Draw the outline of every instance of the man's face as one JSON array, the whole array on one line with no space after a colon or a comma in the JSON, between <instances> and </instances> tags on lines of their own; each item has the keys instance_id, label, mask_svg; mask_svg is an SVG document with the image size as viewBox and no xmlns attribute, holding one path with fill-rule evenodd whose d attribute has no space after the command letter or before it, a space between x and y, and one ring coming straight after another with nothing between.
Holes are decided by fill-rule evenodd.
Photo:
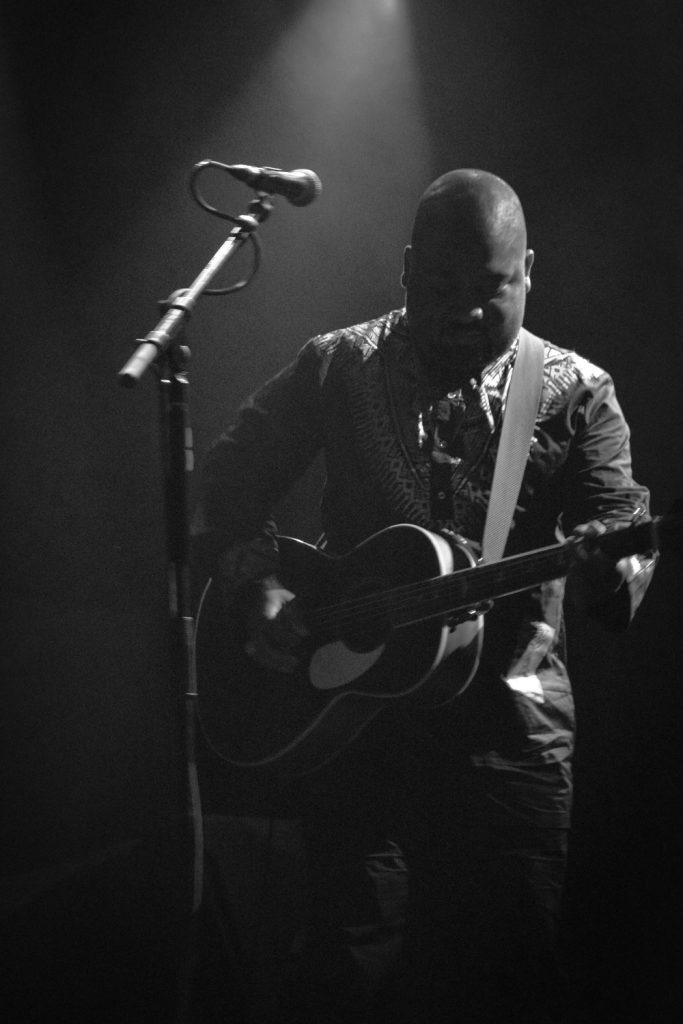
<instances>
[{"instance_id":1,"label":"man's face","mask_svg":"<svg viewBox=\"0 0 683 1024\"><path fill-rule=\"evenodd\" d=\"M524 236L514 232L445 234L435 231L432 246L422 246L419 254L410 248L406 249L404 277L409 328L419 360L430 378L443 385L459 386L508 349L518 335L523 318L533 252L527 249Z\"/></svg>"}]
</instances>

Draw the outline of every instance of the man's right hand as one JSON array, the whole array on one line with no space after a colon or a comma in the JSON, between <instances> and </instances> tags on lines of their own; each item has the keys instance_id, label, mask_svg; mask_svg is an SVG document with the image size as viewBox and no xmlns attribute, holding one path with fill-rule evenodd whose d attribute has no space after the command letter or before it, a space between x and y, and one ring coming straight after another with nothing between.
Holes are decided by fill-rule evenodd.
<instances>
[{"instance_id":1,"label":"man's right hand","mask_svg":"<svg viewBox=\"0 0 683 1024\"><path fill-rule=\"evenodd\" d=\"M284 673L292 673L301 664L298 650L309 633L293 593L283 586L276 577L269 577L258 583L246 616L247 638L244 647L247 654L262 667Z\"/></svg>"}]
</instances>

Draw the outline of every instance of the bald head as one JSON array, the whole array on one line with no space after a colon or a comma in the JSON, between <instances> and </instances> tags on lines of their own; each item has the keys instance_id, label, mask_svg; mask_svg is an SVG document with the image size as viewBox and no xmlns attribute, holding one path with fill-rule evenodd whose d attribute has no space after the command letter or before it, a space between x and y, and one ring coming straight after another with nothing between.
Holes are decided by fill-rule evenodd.
<instances>
[{"instance_id":1,"label":"bald head","mask_svg":"<svg viewBox=\"0 0 683 1024\"><path fill-rule=\"evenodd\" d=\"M496 238L517 242L523 249L526 245L526 225L520 200L510 186L495 174L475 169L459 169L446 173L434 181L426 190L420 200L414 222L411 242L416 257L420 258L423 254L434 253L435 248L444 245L450 249L454 243L469 242L473 244Z\"/></svg>"},{"instance_id":2,"label":"bald head","mask_svg":"<svg viewBox=\"0 0 683 1024\"><path fill-rule=\"evenodd\" d=\"M409 330L419 359L434 379L453 384L475 375L512 345L521 328L534 253L528 248L525 220L520 200L510 186L494 174L476 169L459 169L443 175L430 185L420 200L414 222L411 243L405 252L404 273Z\"/></svg>"}]
</instances>

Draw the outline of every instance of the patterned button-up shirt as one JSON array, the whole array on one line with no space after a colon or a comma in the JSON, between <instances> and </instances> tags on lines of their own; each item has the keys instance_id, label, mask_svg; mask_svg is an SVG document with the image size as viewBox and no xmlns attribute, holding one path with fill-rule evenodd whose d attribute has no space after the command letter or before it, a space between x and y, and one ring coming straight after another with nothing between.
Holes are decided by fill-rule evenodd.
<instances>
[{"instance_id":1,"label":"patterned button-up shirt","mask_svg":"<svg viewBox=\"0 0 683 1024\"><path fill-rule=\"evenodd\" d=\"M273 507L323 449L326 475L320 512L328 551L341 554L390 524L409 523L466 537L476 547L481 543L515 346L475 380L456 393L439 393L425 381L415 358L404 310L396 310L376 320L314 338L304 346L295 360L245 403L233 428L213 445L205 465L202 515L216 551L222 550L222 572L229 586L277 572L277 555L270 518ZM579 524L597 519L609 526L626 525L648 509L648 492L632 479L628 429L608 374L582 357L545 341L543 389L535 429L506 553L516 553L552 544ZM523 594L500 600L486 616L484 654L478 678L461 699L454 728L474 759L490 765L519 756L566 763L572 749L573 709L565 665L562 609L565 581L555 579ZM651 561L633 559L615 596L597 591L588 602L611 629L627 625L651 572ZM499 725L509 699L514 702L523 727L512 755Z\"/></svg>"}]
</instances>

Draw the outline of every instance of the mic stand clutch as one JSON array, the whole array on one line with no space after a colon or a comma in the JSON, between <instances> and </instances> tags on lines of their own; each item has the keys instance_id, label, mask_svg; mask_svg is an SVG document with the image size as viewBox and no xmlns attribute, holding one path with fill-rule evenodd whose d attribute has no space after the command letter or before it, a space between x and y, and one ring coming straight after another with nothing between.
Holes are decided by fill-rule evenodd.
<instances>
[{"instance_id":1,"label":"mic stand clutch","mask_svg":"<svg viewBox=\"0 0 683 1024\"><path fill-rule=\"evenodd\" d=\"M196 756L197 686L195 666L190 561L190 483L193 466L192 437L189 412L189 382L187 373L190 351L180 340L187 320L197 301L219 271L270 214L272 207L266 194L261 192L249 205L249 212L235 219L236 226L190 287L175 292L162 306L166 311L155 328L139 341L137 349L118 374L122 386L134 387L153 364L159 379L165 465L165 505L168 563L171 669L174 693L178 706L178 740L181 750L182 780L182 824L187 831L182 849L191 851L185 879L189 886L189 926L179 981L178 1022L188 1021L190 994L196 956L196 936L204 883L204 833Z\"/></svg>"}]
</instances>

